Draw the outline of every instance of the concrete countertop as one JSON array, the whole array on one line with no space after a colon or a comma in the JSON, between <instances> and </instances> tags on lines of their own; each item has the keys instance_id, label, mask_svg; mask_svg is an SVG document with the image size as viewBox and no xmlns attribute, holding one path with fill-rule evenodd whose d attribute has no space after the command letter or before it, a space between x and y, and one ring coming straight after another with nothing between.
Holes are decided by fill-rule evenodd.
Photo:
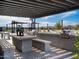
<instances>
[{"instance_id":1,"label":"concrete countertop","mask_svg":"<svg viewBox=\"0 0 79 59\"><path fill-rule=\"evenodd\" d=\"M42 34L51 35L56 35L61 36L61 33L57 33L47 32L38 32L38 34ZM79 36L76 34L72 34L69 36Z\"/></svg>"},{"instance_id":2,"label":"concrete countertop","mask_svg":"<svg viewBox=\"0 0 79 59\"><path fill-rule=\"evenodd\" d=\"M51 42L46 40L40 39L33 39L33 40L46 43L51 43Z\"/></svg>"},{"instance_id":3,"label":"concrete countertop","mask_svg":"<svg viewBox=\"0 0 79 59\"><path fill-rule=\"evenodd\" d=\"M35 38L35 36L27 35L22 36L12 35L12 37L17 38L19 40L24 40L29 39L27 40Z\"/></svg>"},{"instance_id":4,"label":"concrete countertop","mask_svg":"<svg viewBox=\"0 0 79 59\"><path fill-rule=\"evenodd\" d=\"M40 34L55 34L60 35L60 33L56 33L50 32L37 32Z\"/></svg>"}]
</instances>

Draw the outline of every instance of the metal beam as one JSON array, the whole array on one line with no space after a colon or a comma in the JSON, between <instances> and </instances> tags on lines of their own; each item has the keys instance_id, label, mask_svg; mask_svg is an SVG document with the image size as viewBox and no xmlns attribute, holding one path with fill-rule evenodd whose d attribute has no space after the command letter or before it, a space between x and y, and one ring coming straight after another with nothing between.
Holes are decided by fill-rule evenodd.
<instances>
[{"instance_id":1,"label":"metal beam","mask_svg":"<svg viewBox=\"0 0 79 59\"><path fill-rule=\"evenodd\" d=\"M26 1L28 2L23 2L19 0L4 0L11 3L14 3L24 5L28 5L26 4L37 6L45 7L50 8L48 7L52 8L56 8L53 6L51 6L43 4L33 2L29 1L30 2Z\"/></svg>"},{"instance_id":2,"label":"metal beam","mask_svg":"<svg viewBox=\"0 0 79 59\"><path fill-rule=\"evenodd\" d=\"M39 11L35 13L40 13L40 12L48 11L50 9L46 8L46 9L41 9L39 8ZM30 9L33 9L34 11L38 11L36 10L37 8L33 8L28 6L28 7L26 6L26 8L30 8ZM15 4L9 3L8 4L12 4L12 5L19 6ZM6 2L3 2L3 3L6 3ZM53 11L53 8L51 9ZM4 5L7 6L7 5ZM43 11L43 10L45 10ZM11 6L11 5L10 6ZM14 6L13 6L14 7ZM24 6L23 7L24 7ZM24 9L25 9L25 8ZM58 9L58 8L57 8ZM47 10L46 10L47 9Z\"/></svg>"},{"instance_id":3,"label":"metal beam","mask_svg":"<svg viewBox=\"0 0 79 59\"><path fill-rule=\"evenodd\" d=\"M51 4L49 3L45 3L41 2L41 3L37 0L33 1L35 0L19 0L21 1L30 3L38 4L38 3L47 5L53 7L58 7L62 8L63 7L55 4L56 3ZM35 3L35 2L36 2L37 3Z\"/></svg>"},{"instance_id":4,"label":"metal beam","mask_svg":"<svg viewBox=\"0 0 79 59\"><path fill-rule=\"evenodd\" d=\"M0 1L0 3L12 5L17 6L22 6L26 8L26 6L38 8L43 9L50 9L42 6L32 5L27 3L26 5L25 5L14 3L9 2L5 1ZM53 6L52 8L54 8Z\"/></svg>"},{"instance_id":5,"label":"metal beam","mask_svg":"<svg viewBox=\"0 0 79 59\"><path fill-rule=\"evenodd\" d=\"M38 11L37 13L43 12L43 11L48 11L49 10L49 8L44 9L44 8L35 8L35 7L25 6L25 7L24 6L18 6L19 5L3 2L3 4L0 4L1 6L3 5L7 7L15 7L16 8L17 5L17 8L21 8L22 9L23 8L23 9L27 9L27 8L33 9L34 11ZM54 9L52 8L52 12ZM21 7L23 7L21 8ZM38 10L39 9L39 11ZM1 2L2 3L2 2ZM8 5L7 4L8 4Z\"/></svg>"},{"instance_id":6,"label":"metal beam","mask_svg":"<svg viewBox=\"0 0 79 59\"><path fill-rule=\"evenodd\" d=\"M43 13L49 11L55 11L53 10L49 10L51 9L47 10L42 9L44 10L36 9L32 9L27 7L27 8L20 8L22 7L16 8L18 7L14 8L14 5L13 7L11 6L6 5L4 6L0 6L0 9L4 8L7 9L8 7L10 11L10 9L14 9L18 10L19 11L20 10L21 11L25 10L24 11L28 12L29 9L29 12L34 12L32 13L38 14ZM26 9L28 8L28 10ZM7 10L5 10L5 11L6 11ZM35 12L35 10L36 10L36 11Z\"/></svg>"},{"instance_id":7,"label":"metal beam","mask_svg":"<svg viewBox=\"0 0 79 59\"><path fill-rule=\"evenodd\" d=\"M39 2L48 4L53 6L53 5L60 8L65 8L66 6L53 2L49 2L45 0L46 1L42 0L35 0Z\"/></svg>"},{"instance_id":8,"label":"metal beam","mask_svg":"<svg viewBox=\"0 0 79 59\"><path fill-rule=\"evenodd\" d=\"M59 3L65 5L69 7L71 7L71 5L70 5L59 0L60 1L56 0L50 0L57 3Z\"/></svg>"},{"instance_id":9,"label":"metal beam","mask_svg":"<svg viewBox=\"0 0 79 59\"><path fill-rule=\"evenodd\" d=\"M26 12L28 12L27 9L28 8L29 12L34 12L32 13L38 14L46 12L55 11L52 9L47 9L49 10L42 9L44 10L36 9L32 9L30 8L29 10L29 7L25 8L21 7L12 6L4 5L2 6L0 6L0 8L7 8L12 9L10 8L15 9L22 10L20 11L26 10ZM35 10L36 10L36 11L35 12Z\"/></svg>"},{"instance_id":10,"label":"metal beam","mask_svg":"<svg viewBox=\"0 0 79 59\"><path fill-rule=\"evenodd\" d=\"M41 15L41 12L43 14L47 12L54 11L54 10L50 10L50 9L49 10L43 10L43 11L35 11L34 9L32 10L29 9L27 11L25 9L22 8L20 8L23 9L22 11L19 8L12 8L12 6L11 7L8 7L6 4L5 6L0 6L0 7L3 13L0 14L4 14L7 15L8 12L8 15L13 15L13 16L16 15L17 16L17 14L23 16L23 15L30 16L32 17L33 16L34 17L35 16L36 17L36 15ZM11 11L15 11L15 12L11 12ZM23 13L22 11L24 11ZM2 9L2 8L4 8ZM30 11L32 11L30 12ZM14 14L14 13L16 13ZM17 10L18 9L18 10ZM12 14L13 13L13 14ZM27 14L26 14L27 13Z\"/></svg>"},{"instance_id":11,"label":"metal beam","mask_svg":"<svg viewBox=\"0 0 79 59\"><path fill-rule=\"evenodd\" d=\"M74 4L77 5L77 3L71 0L66 0L66 1Z\"/></svg>"},{"instance_id":12,"label":"metal beam","mask_svg":"<svg viewBox=\"0 0 79 59\"><path fill-rule=\"evenodd\" d=\"M43 9L37 8L26 6L26 8L25 8L21 6L16 5L18 6L10 5L4 4L6 5L2 4L0 4L0 7L10 7L15 8L26 9L26 11L28 7L30 10L38 11L39 10L38 14L41 10L41 12L43 11L50 10L48 9ZM54 10L53 8L52 10Z\"/></svg>"}]
</instances>

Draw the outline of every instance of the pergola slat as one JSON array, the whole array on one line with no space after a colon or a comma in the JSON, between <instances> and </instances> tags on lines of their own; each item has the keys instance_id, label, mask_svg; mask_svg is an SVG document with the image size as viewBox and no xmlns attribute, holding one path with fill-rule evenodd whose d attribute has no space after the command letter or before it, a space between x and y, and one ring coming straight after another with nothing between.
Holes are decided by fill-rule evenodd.
<instances>
[{"instance_id":1,"label":"pergola slat","mask_svg":"<svg viewBox=\"0 0 79 59\"><path fill-rule=\"evenodd\" d=\"M26 6L29 2L29 5L40 6L45 7L47 7L50 8L48 7L53 8L54 6L51 7L51 6L43 4L31 2L32 1L27 2L29 1L25 2L23 2L19 0L6 0L4 1L8 2L16 4L14 3L19 4Z\"/></svg>"}]
</instances>

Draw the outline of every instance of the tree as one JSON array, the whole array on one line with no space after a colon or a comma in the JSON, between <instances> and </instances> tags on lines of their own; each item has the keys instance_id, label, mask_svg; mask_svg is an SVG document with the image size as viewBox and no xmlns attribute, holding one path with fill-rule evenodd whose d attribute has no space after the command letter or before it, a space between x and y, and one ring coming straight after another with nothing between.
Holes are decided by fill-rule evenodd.
<instances>
[{"instance_id":1,"label":"tree","mask_svg":"<svg viewBox=\"0 0 79 59\"><path fill-rule=\"evenodd\" d=\"M60 28L61 30L62 26L60 22L58 22L55 24L55 28L59 30Z\"/></svg>"},{"instance_id":2,"label":"tree","mask_svg":"<svg viewBox=\"0 0 79 59\"><path fill-rule=\"evenodd\" d=\"M75 24L75 29L78 30L79 28L79 24L77 24L76 26Z\"/></svg>"}]
</instances>

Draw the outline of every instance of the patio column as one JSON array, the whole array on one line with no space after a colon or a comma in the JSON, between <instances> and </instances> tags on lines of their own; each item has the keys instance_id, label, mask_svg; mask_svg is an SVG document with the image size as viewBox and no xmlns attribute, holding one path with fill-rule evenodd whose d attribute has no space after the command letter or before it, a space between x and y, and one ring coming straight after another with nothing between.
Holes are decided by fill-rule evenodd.
<instances>
[{"instance_id":1,"label":"patio column","mask_svg":"<svg viewBox=\"0 0 79 59\"><path fill-rule=\"evenodd\" d=\"M15 33L15 21L12 21L11 25L12 23L12 33Z\"/></svg>"},{"instance_id":2,"label":"patio column","mask_svg":"<svg viewBox=\"0 0 79 59\"><path fill-rule=\"evenodd\" d=\"M36 21L37 20L33 18L32 20L31 27L32 29L36 29L36 24L35 26Z\"/></svg>"},{"instance_id":3,"label":"patio column","mask_svg":"<svg viewBox=\"0 0 79 59\"><path fill-rule=\"evenodd\" d=\"M31 27L31 23L29 23L29 28L28 26L29 30L30 32Z\"/></svg>"},{"instance_id":4,"label":"patio column","mask_svg":"<svg viewBox=\"0 0 79 59\"><path fill-rule=\"evenodd\" d=\"M39 30L39 22L38 24L38 32Z\"/></svg>"},{"instance_id":5,"label":"patio column","mask_svg":"<svg viewBox=\"0 0 79 59\"><path fill-rule=\"evenodd\" d=\"M49 32L48 22L47 24L47 28L48 32Z\"/></svg>"},{"instance_id":6,"label":"patio column","mask_svg":"<svg viewBox=\"0 0 79 59\"><path fill-rule=\"evenodd\" d=\"M8 30L8 24L6 24L6 30Z\"/></svg>"},{"instance_id":7,"label":"patio column","mask_svg":"<svg viewBox=\"0 0 79 59\"><path fill-rule=\"evenodd\" d=\"M14 23L14 34L16 31L16 23Z\"/></svg>"},{"instance_id":8,"label":"patio column","mask_svg":"<svg viewBox=\"0 0 79 59\"><path fill-rule=\"evenodd\" d=\"M63 20L61 20L61 24L62 28L61 29L63 28Z\"/></svg>"},{"instance_id":9,"label":"patio column","mask_svg":"<svg viewBox=\"0 0 79 59\"><path fill-rule=\"evenodd\" d=\"M12 33L14 33L13 26L14 28L13 24L13 20L11 24L12 24Z\"/></svg>"}]
</instances>

